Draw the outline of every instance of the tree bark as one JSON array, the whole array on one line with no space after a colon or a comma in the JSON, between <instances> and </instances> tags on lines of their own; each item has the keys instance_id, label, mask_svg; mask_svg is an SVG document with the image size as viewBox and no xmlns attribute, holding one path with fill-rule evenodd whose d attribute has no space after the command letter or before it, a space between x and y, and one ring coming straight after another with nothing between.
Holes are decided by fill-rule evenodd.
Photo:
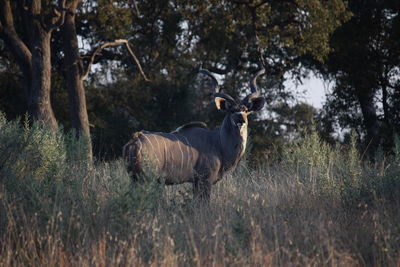
<instances>
[{"instance_id":1,"label":"tree bark","mask_svg":"<svg viewBox=\"0 0 400 267\"><path fill-rule=\"evenodd\" d=\"M357 95L360 105L363 116L363 121L367 134L367 152L372 160L376 151L379 146L380 142L380 125L374 104L374 98L373 91L368 89L360 90L357 91Z\"/></svg>"},{"instance_id":2,"label":"tree bark","mask_svg":"<svg viewBox=\"0 0 400 267\"><path fill-rule=\"evenodd\" d=\"M83 82L83 74L84 76L83 63L79 51L78 39L76 31L75 16L77 7L80 3L80 0L75 0L70 2L63 26L61 27L61 31L63 40L64 62L64 67L65 71L64 74L68 91L72 127L76 130L76 138L83 137L87 138L88 150L88 159L92 160L92 149L90 133L89 121L86 104L85 90Z\"/></svg>"},{"instance_id":3,"label":"tree bark","mask_svg":"<svg viewBox=\"0 0 400 267\"><path fill-rule=\"evenodd\" d=\"M80 2L80 0L75 0L68 9L69 11L66 15L65 21L61 29L63 41L65 76L69 97L69 101L72 124L78 135L84 134L90 138L90 130L86 104L85 91L83 83L83 63L79 51L78 40L76 31L75 18L76 9Z\"/></svg>"},{"instance_id":4,"label":"tree bark","mask_svg":"<svg viewBox=\"0 0 400 267\"><path fill-rule=\"evenodd\" d=\"M23 76L23 85L28 105L28 113L33 119L45 121L53 130L58 127L51 104L50 96L51 86L51 48L50 44L52 31L62 25L65 13L64 8L66 0L59 0L59 8L61 12L54 8L52 13L47 15L43 14L41 0L33 0L28 2L27 6L24 0L20 2L15 6L20 9L22 16L28 31L29 43L24 43L18 34L15 29L13 15L10 0L0 0L0 35L6 42L10 50L16 59Z\"/></svg>"},{"instance_id":5,"label":"tree bark","mask_svg":"<svg viewBox=\"0 0 400 267\"><path fill-rule=\"evenodd\" d=\"M32 62L32 56L31 52L25 43L21 39L15 30L13 17L10 2L9 0L0 0L0 36L5 42L8 47L15 58L18 65L22 73L22 84L24 89L24 93L27 100L29 99L30 90L31 86Z\"/></svg>"},{"instance_id":6,"label":"tree bark","mask_svg":"<svg viewBox=\"0 0 400 267\"><path fill-rule=\"evenodd\" d=\"M35 119L45 121L53 130L58 128L57 122L51 105L50 93L51 91L51 49L50 45L51 37L51 33L42 28L39 21L34 21L34 33L35 37L32 43L32 69L31 88L28 103L28 110L30 115Z\"/></svg>"}]
</instances>

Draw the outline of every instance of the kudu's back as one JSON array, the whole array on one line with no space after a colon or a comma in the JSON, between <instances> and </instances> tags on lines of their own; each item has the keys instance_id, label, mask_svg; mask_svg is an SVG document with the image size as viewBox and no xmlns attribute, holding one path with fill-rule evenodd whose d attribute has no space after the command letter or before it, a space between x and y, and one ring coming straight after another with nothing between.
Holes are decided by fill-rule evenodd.
<instances>
[{"instance_id":1,"label":"kudu's back","mask_svg":"<svg viewBox=\"0 0 400 267\"><path fill-rule=\"evenodd\" d=\"M218 172L221 164L220 159L221 157L219 144L218 131L211 131L205 128L204 124L195 123L186 125L177 129L176 131L169 133L143 131L135 133L133 137L123 148L123 157L128 163L128 170L134 179L138 179L140 175L153 176L163 180L167 184L177 184L187 182L193 182L194 177L201 176L205 176L210 172Z\"/></svg>"}]
</instances>

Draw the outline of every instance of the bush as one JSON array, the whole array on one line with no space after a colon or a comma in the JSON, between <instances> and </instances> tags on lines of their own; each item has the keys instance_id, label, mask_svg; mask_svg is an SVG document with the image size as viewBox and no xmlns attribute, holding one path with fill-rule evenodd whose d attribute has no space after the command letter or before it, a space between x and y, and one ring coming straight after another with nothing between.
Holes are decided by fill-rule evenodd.
<instances>
[{"instance_id":1,"label":"bush","mask_svg":"<svg viewBox=\"0 0 400 267\"><path fill-rule=\"evenodd\" d=\"M28 126L26 120L23 126L17 121L6 123L3 114L0 114L0 124L0 151L2 152L0 173L2 177L8 177L8 180L17 179L35 179L43 181L60 177L59 171L61 166L65 165L66 159L66 152L64 140L62 133L49 130L41 123L36 123L31 127Z\"/></svg>"},{"instance_id":2,"label":"bush","mask_svg":"<svg viewBox=\"0 0 400 267\"><path fill-rule=\"evenodd\" d=\"M313 132L305 134L304 138L297 141L296 143L284 148L283 155L283 160L287 167L300 183L304 183L310 186L311 192L312 194L321 193L334 193L336 190L337 184L334 173L335 170L334 165L337 160L338 152L322 141L315 130Z\"/></svg>"}]
</instances>

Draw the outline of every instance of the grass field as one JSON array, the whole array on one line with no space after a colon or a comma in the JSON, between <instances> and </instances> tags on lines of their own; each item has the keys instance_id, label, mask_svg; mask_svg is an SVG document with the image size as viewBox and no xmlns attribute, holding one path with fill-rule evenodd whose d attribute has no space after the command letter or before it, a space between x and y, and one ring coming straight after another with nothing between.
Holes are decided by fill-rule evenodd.
<instances>
[{"instance_id":1,"label":"grass field","mask_svg":"<svg viewBox=\"0 0 400 267\"><path fill-rule=\"evenodd\" d=\"M213 188L211 203L205 206L193 202L190 185L164 187L152 181L136 186L131 185L123 162L119 160L90 164L87 159L85 140L75 141L72 134L52 133L36 123L31 127L14 122L8 122L0 114L0 266L11 266L191 266L400 266L400 144L393 148L393 155L385 157L378 152L375 163L363 162L355 144L333 148L323 143L314 132L299 142L287 148L279 161L248 169L245 160L235 173L227 176Z\"/></svg>"}]
</instances>

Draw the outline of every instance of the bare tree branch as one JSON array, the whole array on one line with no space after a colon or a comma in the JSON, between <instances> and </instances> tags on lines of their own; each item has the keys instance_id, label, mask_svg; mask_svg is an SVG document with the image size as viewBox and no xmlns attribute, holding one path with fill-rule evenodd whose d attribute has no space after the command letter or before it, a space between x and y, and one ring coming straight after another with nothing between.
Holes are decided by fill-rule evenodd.
<instances>
[{"instance_id":1,"label":"bare tree branch","mask_svg":"<svg viewBox=\"0 0 400 267\"><path fill-rule=\"evenodd\" d=\"M251 24L253 31L254 40L257 50L259 54L259 60L261 65L265 68L266 64L264 60L262 51L260 45L260 40L258 34L257 19L258 21L257 12L257 8L261 7L261 6L270 2L272 1L270 0L264 0L258 3L254 3L254 1L250 0L229 0L233 3L240 5L245 5L249 11L249 12L251 16Z\"/></svg>"},{"instance_id":2,"label":"bare tree branch","mask_svg":"<svg viewBox=\"0 0 400 267\"><path fill-rule=\"evenodd\" d=\"M270 1L266 0L264 1L263 1L259 3L254 6L256 8L258 8L263 5L269 2Z\"/></svg>"},{"instance_id":3,"label":"bare tree branch","mask_svg":"<svg viewBox=\"0 0 400 267\"><path fill-rule=\"evenodd\" d=\"M14 55L23 72L28 75L30 71L31 67L31 58L32 56L30 51L24 42L20 38L15 29L13 16L11 7L10 0L0 0L0 25L1 23L0 29L1 37L8 43L10 49Z\"/></svg>"},{"instance_id":4,"label":"bare tree branch","mask_svg":"<svg viewBox=\"0 0 400 267\"><path fill-rule=\"evenodd\" d=\"M41 4L41 0L32 0L30 4L29 10L31 15L33 16L40 15L42 10Z\"/></svg>"},{"instance_id":5,"label":"bare tree branch","mask_svg":"<svg viewBox=\"0 0 400 267\"><path fill-rule=\"evenodd\" d=\"M137 5L136 0L132 0L133 3L138 17L140 17L140 12Z\"/></svg>"},{"instance_id":6,"label":"bare tree branch","mask_svg":"<svg viewBox=\"0 0 400 267\"><path fill-rule=\"evenodd\" d=\"M110 46L116 46L124 43L128 51L133 58L138 68L140 73L144 79L145 81L150 82L151 80L147 78L144 72L138 59L132 50L127 39L119 39L112 42L108 42L104 43L95 49L95 50L91 56L87 67L82 77L83 80L86 79L90 71L92 65L95 58L100 52L103 49Z\"/></svg>"},{"instance_id":7,"label":"bare tree branch","mask_svg":"<svg viewBox=\"0 0 400 267\"><path fill-rule=\"evenodd\" d=\"M0 21L3 25L4 23L4 27L14 27L13 17L10 2L10 0L0 0L0 8L1 6L0 13Z\"/></svg>"},{"instance_id":8,"label":"bare tree branch","mask_svg":"<svg viewBox=\"0 0 400 267\"><path fill-rule=\"evenodd\" d=\"M262 50L260 44L260 40L258 35L257 22L258 19L257 14L257 6L252 6L248 5L248 8L251 15L252 21L252 25L255 42L257 50L259 54L259 61L263 68L266 68L266 64L264 60Z\"/></svg>"},{"instance_id":9,"label":"bare tree branch","mask_svg":"<svg viewBox=\"0 0 400 267\"><path fill-rule=\"evenodd\" d=\"M59 6L53 9L53 13L50 15L52 16L49 21L50 21L50 25L47 25L47 29L50 31L58 28L64 24L66 11L68 11L69 10L65 8L66 0L59 0Z\"/></svg>"},{"instance_id":10,"label":"bare tree branch","mask_svg":"<svg viewBox=\"0 0 400 267\"><path fill-rule=\"evenodd\" d=\"M258 3L254 3L254 1L252 0L229 0L233 3L240 5L245 5L251 7L257 8L269 2L273 2L270 0L264 0Z\"/></svg>"},{"instance_id":11,"label":"bare tree branch","mask_svg":"<svg viewBox=\"0 0 400 267\"><path fill-rule=\"evenodd\" d=\"M231 0L232 3L239 4L247 5L251 3L250 2L249 0Z\"/></svg>"}]
</instances>

